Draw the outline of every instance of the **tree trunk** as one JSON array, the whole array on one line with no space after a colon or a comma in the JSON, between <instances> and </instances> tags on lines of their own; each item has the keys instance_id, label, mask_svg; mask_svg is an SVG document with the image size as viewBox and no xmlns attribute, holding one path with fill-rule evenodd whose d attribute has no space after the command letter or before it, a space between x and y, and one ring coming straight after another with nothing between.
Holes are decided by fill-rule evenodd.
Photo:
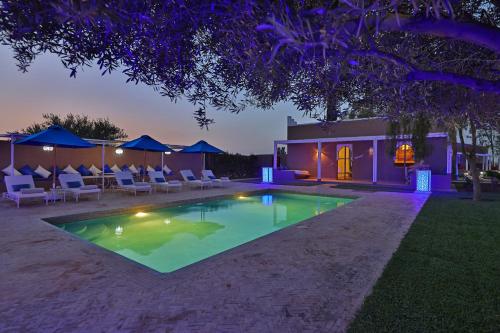
<instances>
[{"instance_id":1,"label":"tree trunk","mask_svg":"<svg viewBox=\"0 0 500 333\"><path fill-rule=\"evenodd\" d=\"M452 174L452 178L453 180L457 180L457 176L458 172L457 167L457 154L458 150L457 141L457 131L455 126L452 126L449 130L448 134L452 147L452 166L451 170Z\"/></svg>"},{"instance_id":2,"label":"tree trunk","mask_svg":"<svg viewBox=\"0 0 500 333\"><path fill-rule=\"evenodd\" d=\"M470 118L470 128L472 141L472 145L470 155L470 161L473 183L473 200L478 202L481 198L481 187L479 175L479 169L477 168L476 161L477 133L476 126L473 120Z\"/></svg>"},{"instance_id":3,"label":"tree trunk","mask_svg":"<svg viewBox=\"0 0 500 333\"><path fill-rule=\"evenodd\" d=\"M470 171L472 175L473 193L473 200L478 202L481 198L481 186L479 176L479 170L476 164L477 160L476 158L477 136L476 127L474 121L470 119L470 129L472 140L471 149L469 153L466 152L463 131L462 127L459 130L459 135L461 143L463 154L469 162Z\"/></svg>"},{"instance_id":4,"label":"tree trunk","mask_svg":"<svg viewBox=\"0 0 500 333\"><path fill-rule=\"evenodd\" d=\"M495 149L496 151L495 143L496 135L494 130L492 129L494 128L490 128L489 130L488 128L488 139L490 147L491 153L491 158L493 162L491 163L494 163L495 159ZM490 169L492 169L491 166Z\"/></svg>"},{"instance_id":5,"label":"tree trunk","mask_svg":"<svg viewBox=\"0 0 500 333\"><path fill-rule=\"evenodd\" d=\"M327 98L326 108L327 110L326 115L327 121L334 121L338 120L338 102L336 96L330 94Z\"/></svg>"}]
</instances>

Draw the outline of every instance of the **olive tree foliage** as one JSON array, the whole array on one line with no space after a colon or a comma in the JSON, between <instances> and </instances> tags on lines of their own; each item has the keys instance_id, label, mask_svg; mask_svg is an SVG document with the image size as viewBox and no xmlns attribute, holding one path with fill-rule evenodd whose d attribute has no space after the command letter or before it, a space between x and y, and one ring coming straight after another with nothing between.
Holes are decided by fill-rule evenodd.
<instances>
[{"instance_id":1,"label":"olive tree foliage","mask_svg":"<svg viewBox=\"0 0 500 333\"><path fill-rule=\"evenodd\" d=\"M481 144L480 133L493 127L499 130L498 125L500 122L500 95L475 91L464 88L451 87L444 85L438 85L433 87L434 94L426 99L427 111L428 117L432 118L453 135L452 140L458 135L458 148L469 162L473 186L473 200L481 200L481 185L479 175L480 171L477 167L477 148ZM466 135L470 135L470 149L466 149Z\"/></svg>"},{"instance_id":2,"label":"olive tree foliage","mask_svg":"<svg viewBox=\"0 0 500 333\"><path fill-rule=\"evenodd\" d=\"M119 127L106 118L98 118L92 119L85 115L69 114L62 116L51 113L41 115L44 121L35 123L20 131L21 133L34 134L46 129L50 126L54 125L58 125L81 137L91 139L115 140L124 139L128 137L124 130Z\"/></svg>"},{"instance_id":3,"label":"olive tree foliage","mask_svg":"<svg viewBox=\"0 0 500 333\"><path fill-rule=\"evenodd\" d=\"M480 129L478 133L479 141L483 146L489 147L492 157L493 164L492 167L498 169L498 164L497 159L500 154L500 122L496 123L498 124L493 124L487 123Z\"/></svg>"},{"instance_id":4,"label":"olive tree foliage","mask_svg":"<svg viewBox=\"0 0 500 333\"><path fill-rule=\"evenodd\" d=\"M427 96L437 93L432 90L431 82L447 84L451 88L464 87L475 92L500 94L498 47L500 18L498 7L493 3L482 1L449 2L445 1L394 1L388 2L374 1L336 2L325 2L325 6L307 10L292 11L288 7L273 9L274 16L268 17L266 22L256 27L267 35L262 43L268 43L267 48L250 39L245 45L247 51L239 61L251 68L263 68L263 73L253 71L258 78L265 78L265 83L271 80L271 86L259 82L254 91L261 85L272 87L267 95L270 101L280 98L279 94L288 89L288 95L301 110L308 111L325 108L330 94L334 94L336 99L348 103L356 109L371 99L371 106L377 113L396 112L402 113L417 112ZM240 33L235 39L244 40L245 36ZM487 38L479 37L481 30Z\"/></svg>"},{"instance_id":5,"label":"olive tree foliage","mask_svg":"<svg viewBox=\"0 0 500 333\"><path fill-rule=\"evenodd\" d=\"M380 112L386 110L381 100L397 100L401 107L398 112L409 109L409 105L418 103L420 90L428 92L429 82L462 88L479 93L499 94L500 17L498 3L493 0L394 0L274 1L228 0L212 1L200 0L142 1L120 0L99 1L77 0L0 0L0 41L13 48L19 68L25 72L38 55L45 52L57 54L72 77L84 66L98 65L104 74L119 70L125 74L130 82L146 84L173 100L184 96L196 106L195 117L203 127L211 122L205 112L207 105L237 113L250 105L269 109L279 101L292 101L299 110L319 118L323 110L379 98ZM461 49L460 57L449 57L456 46ZM414 98L406 104L402 97L410 95Z\"/></svg>"}]
</instances>

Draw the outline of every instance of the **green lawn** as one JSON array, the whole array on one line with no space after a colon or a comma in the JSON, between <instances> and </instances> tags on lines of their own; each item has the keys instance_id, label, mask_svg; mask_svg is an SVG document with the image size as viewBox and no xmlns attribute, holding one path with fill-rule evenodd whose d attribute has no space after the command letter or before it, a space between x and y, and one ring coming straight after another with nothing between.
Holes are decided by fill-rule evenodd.
<instances>
[{"instance_id":1,"label":"green lawn","mask_svg":"<svg viewBox=\"0 0 500 333\"><path fill-rule=\"evenodd\" d=\"M500 332L500 194L483 194L488 201L477 202L461 199L468 194L455 194L433 194L421 211L412 227L387 266L382 276L376 284L372 294L366 299L362 308L349 328L349 333L360 332Z\"/></svg>"}]
</instances>

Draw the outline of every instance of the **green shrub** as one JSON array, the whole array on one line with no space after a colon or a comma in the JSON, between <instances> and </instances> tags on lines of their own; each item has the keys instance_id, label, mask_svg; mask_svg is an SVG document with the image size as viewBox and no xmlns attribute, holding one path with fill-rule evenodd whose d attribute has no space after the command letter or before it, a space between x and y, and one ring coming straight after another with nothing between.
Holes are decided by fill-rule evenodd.
<instances>
[{"instance_id":1,"label":"green shrub","mask_svg":"<svg viewBox=\"0 0 500 333\"><path fill-rule=\"evenodd\" d=\"M259 176L260 169L257 156L253 155L245 156L247 155L225 153L224 154L214 155L210 156L208 160L208 167L218 176L227 176L231 178L253 178Z\"/></svg>"},{"instance_id":2,"label":"green shrub","mask_svg":"<svg viewBox=\"0 0 500 333\"><path fill-rule=\"evenodd\" d=\"M487 171L486 172L486 176L490 178L496 178L500 180L500 172L498 171L493 170L489 170Z\"/></svg>"}]
</instances>

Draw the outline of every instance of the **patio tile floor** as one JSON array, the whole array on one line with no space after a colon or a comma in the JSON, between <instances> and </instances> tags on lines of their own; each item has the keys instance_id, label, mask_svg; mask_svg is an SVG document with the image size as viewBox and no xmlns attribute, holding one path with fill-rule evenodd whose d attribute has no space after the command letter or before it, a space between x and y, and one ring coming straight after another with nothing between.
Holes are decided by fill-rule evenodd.
<instances>
[{"instance_id":1,"label":"patio tile floor","mask_svg":"<svg viewBox=\"0 0 500 333\"><path fill-rule=\"evenodd\" d=\"M0 325L1 332L78 331L177 332L343 332L375 282L426 200L428 195L409 193L368 193L337 189L324 185L301 187L268 185L267 188L290 189L300 192L360 197L351 203L169 274L160 274L144 268L103 249L80 240L41 220L48 217L187 200L261 189L264 185L235 182L225 189L189 190L176 193L133 196L122 193L106 193L101 201L66 202L48 206L32 205L16 209L11 201L0 201Z\"/></svg>"}]
</instances>

